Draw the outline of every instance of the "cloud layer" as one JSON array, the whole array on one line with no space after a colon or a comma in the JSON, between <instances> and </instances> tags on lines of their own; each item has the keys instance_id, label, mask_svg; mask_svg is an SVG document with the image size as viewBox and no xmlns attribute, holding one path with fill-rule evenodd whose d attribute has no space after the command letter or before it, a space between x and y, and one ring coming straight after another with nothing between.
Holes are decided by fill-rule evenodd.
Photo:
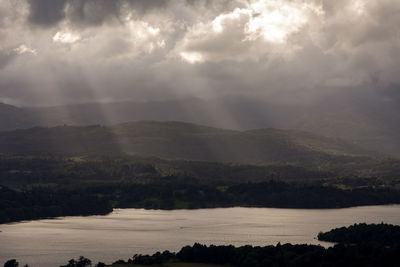
<instances>
[{"instance_id":1,"label":"cloud layer","mask_svg":"<svg viewBox=\"0 0 400 267\"><path fill-rule=\"evenodd\" d=\"M103 0L2 0L0 4L0 101L20 105L53 105L78 102L164 99L168 98L241 96L308 103L339 94L344 97L364 94L398 103L400 59L398 52L400 48L400 2L395 0L359 0L355 1L303 0L119 0L112 1Z\"/></svg>"}]
</instances>

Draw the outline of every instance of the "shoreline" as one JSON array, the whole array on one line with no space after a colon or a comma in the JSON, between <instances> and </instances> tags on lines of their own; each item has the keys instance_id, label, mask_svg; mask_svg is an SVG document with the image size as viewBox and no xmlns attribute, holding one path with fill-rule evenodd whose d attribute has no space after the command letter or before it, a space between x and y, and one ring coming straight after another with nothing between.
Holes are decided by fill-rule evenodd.
<instances>
[{"instance_id":1,"label":"shoreline","mask_svg":"<svg viewBox=\"0 0 400 267\"><path fill-rule=\"evenodd\" d=\"M287 210L310 211L321 211L338 210L355 208L370 207L395 206L400 206L400 204L396 203L392 203L388 204L384 204L362 205L352 206L332 208L301 208L279 207L274 207L268 206L270 207L258 206L231 206L217 207L195 208L192 209L188 208L164 209L139 208L138 207L126 208L113 208L113 210L107 213L101 214L77 215L72 215L49 217L44 217L36 219L25 220L9 221L11 222L0 223L0 225L10 225L19 223L23 223L35 221L46 220L59 220L64 218L77 217L83 218L95 216L107 216L119 210L127 210L131 209L135 210L154 211L196 211L205 210L228 209L242 208L245 209L280 209ZM0 229L0 233L2 232Z\"/></svg>"}]
</instances>

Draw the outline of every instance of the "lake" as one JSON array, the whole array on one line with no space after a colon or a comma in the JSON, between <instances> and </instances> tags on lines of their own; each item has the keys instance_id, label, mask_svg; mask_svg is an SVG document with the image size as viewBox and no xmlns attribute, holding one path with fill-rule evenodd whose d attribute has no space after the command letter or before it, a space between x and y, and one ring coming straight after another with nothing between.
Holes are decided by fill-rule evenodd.
<instances>
[{"instance_id":1,"label":"lake","mask_svg":"<svg viewBox=\"0 0 400 267\"><path fill-rule=\"evenodd\" d=\"M110 214L105 216L69 217L24 222L0 225L0 267L7 259L16 258L22 267L26 262L31 267L52 267L66 264L68 260L82 255L89 258L95 263L99 261L110 263L120 259L126 260L136 253L152 254L163 250L178 251L181 247L198 242L204 244L231 244L238 246L249 244L262 246L271 244L284 243L299 243L331 245L314 239L320 231L327 231L334 228L362 222L400 224L400 205L390 205L386 206L371 206L340 209L318 210L262 208L227 208L192 210L171 210L116 209Z\"/></svg>"}]
</instances>

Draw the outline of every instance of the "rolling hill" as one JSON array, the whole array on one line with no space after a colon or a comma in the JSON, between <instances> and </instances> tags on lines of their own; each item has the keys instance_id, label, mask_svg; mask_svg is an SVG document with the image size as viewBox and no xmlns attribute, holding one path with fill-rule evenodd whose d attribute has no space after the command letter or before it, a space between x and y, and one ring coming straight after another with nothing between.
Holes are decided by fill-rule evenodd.
<instances>
[{"instance_id":1,"label":"rolling hill","mask_svg":"<svg viewBox=\"0 0 400 267\"><path fill-rule=\"evenodd\" d=\"M354 157L370 155L367 151L341 140L324 137L304 132L290 130L264 129L245 131L240 131L221 129L180 122L167 122L141 121L108 126L61 126L49 128L37 127L29 129L4 132L0 133L0 153L7 154L34 155L41 155L45 154L65 156L90 155L122 155L154 156L164 158L249 163L296 163L308 165L323 161L336 161L346 157Z\"/></svg>"},{"instance_id":2,"label":"rolling hill","mask_svg":"<svg viewBox=\"0 0 400 267\"><path fill-rule=\"evenodd\" d=\"M191 99L139 102L93 103L48 107L20 108L0 103L0 131L31 128L35 126L50 127L65 125L83 126L100 124L108 126L133 121L149 120L162 121L181 121L221 128L226 128L238 130L246 130L264 128L295 129L333 138L339 138L368 150L374 151L393 156L400 156L400 142L398 136L400 129L400 119L397 115L399 111L395 106L383 103L365 107L361 104L339 106L327 103L323 105L311 106L288 105L245 99L204 100L195 98Z\"/></svg>"},{"instance_id":3,"label":"rolling hill","mask_svg":"<svg viewBox=\"0 0 400 267\"><path fill-rule=\"evenodd\" d=\"M391 115L398 113L393 110L388 111L384 109L365 111L353 108L322 114L316 114L305 116L296 120L289 124L290 128L302 130L329 137L341 138L342 139L373 151L378 151L390 155L400 156L400 139L398 138L400 129L400 117Z\"/></svg>"}]
</instances>

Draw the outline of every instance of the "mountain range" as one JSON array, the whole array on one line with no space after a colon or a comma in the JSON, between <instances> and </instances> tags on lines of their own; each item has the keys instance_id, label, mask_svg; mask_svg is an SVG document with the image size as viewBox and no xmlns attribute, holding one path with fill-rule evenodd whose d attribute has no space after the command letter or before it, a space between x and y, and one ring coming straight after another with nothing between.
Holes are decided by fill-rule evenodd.
<instances>
[{"instance_id":1,"label":"mountain range","mask_svg":"<svg viewBox=\"0 0 400 267\"><path fill-rule=\"evenodd\" d=\"M28 129L36 126L45 127L52 127L65 125L76 126L98 125L109 126L128 122L145 120L158 121L180 121L239 131L247 131L253 129L268 128L291 129L295 131L307 132L334 140L341 139L348 143L364 149L394 156L400 156L400 142L398 135L400 128L400 116L392 116L397 112L390 107L364 108L360 106L345 106L338 108L316 106L304 108L303 106L274 104L261 101L228 99L223 101L215 101L193 98L193 99L145 102L91 103L49 107L27 107L21 108L0 103L0 131L11 131L19 129Z\"/></svg>"},{"instance_id":2,"label":"mountain range","mask_svg":"<svg viewBox=\"0 0 400 267\"><path fill-rule=\"evenodd\" d=\"M291 130L265 129L242 131L222 129L181 122L167 122L141 121L108 126L76 126L36 127L28 129L0 132L0 153L4 154L25 155L46 155L69 156L96 155L120 155L153 156L170 159L200 160L224 162L251 163L296 163L306 166L328 161L337 161L347 157L359 157L372 155L368 151L339 139L335 139L316 135L305 132Z\"/></svg>"}]
</instances>

